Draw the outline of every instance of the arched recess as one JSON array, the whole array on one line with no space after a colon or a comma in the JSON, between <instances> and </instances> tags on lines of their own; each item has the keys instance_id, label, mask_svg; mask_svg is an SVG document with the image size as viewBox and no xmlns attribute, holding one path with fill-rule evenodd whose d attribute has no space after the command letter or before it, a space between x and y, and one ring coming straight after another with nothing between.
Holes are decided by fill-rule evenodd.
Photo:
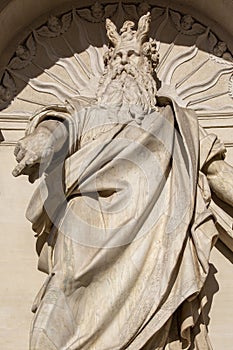
<instances>
[{"instance_id":1,"label":"arched recess","mask_svg":"<svg viewBox=\"0 0 233 350\"><path fill-rule=\"evenodd\" d=\"M67 9L74 5L77 7L91 6L95 1L89 0L83 1L85 0L53 0L49 1L43 0L36 2L32 0L5 0L1 2L0 9L0 16L2 33L5 34L1 36L0 43L1 61L0 66L5 65L9 59L18 41L22 38L22 33L26 33L30 30L30 26L39 23L48 17L49 14L58 12L63 9ZM224 3L220 0L196 0L195 2L191 0L160 0L156 1L148 1L148 3L156 5L166 6L186 13L193 14L196 18L210 27L214 27L221 39L225 38L231 50L233 45L232 41L233 25L232 18L233 8L233 4L231 0L225 0ZM123 3L133 3L138 4L143 1L129 1L123 1ZM108 3L119 3L120 1L109 0ZM106 3L106 1L102 1L102 3Z\"/></svg>"}]
</instances>

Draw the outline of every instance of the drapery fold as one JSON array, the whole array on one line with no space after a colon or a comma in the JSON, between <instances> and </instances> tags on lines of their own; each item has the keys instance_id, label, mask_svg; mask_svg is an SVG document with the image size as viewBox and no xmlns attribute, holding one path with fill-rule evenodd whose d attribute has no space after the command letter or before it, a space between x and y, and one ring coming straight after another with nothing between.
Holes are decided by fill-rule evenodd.
<instances>
[{"instance_id":1,"label":"drapery fold","mask_svg":"<svg viewBox=\"0 0 233 350\"><path fill-rule=\"evenodd\" d=\"M41 270L49 272L51 277L45 285L36 302L37 310L32 328L31 349L98 350L121 349L147 350L172 349L211 349L207 338L205 321L194 337L195 326L202 315L206 297L203 287L209 271L209 255L217 235L213 216L209 208L210 190L202 169L206 161L217 156L223 157L224 149L215 136L203 133L193 112L179 107L173 102L144 117L140 125L132 117L127 109L106 109L97 105L77 99L69 102L63 107L61 119L69 120L70 130L69 154L63 166L54 169L42 182L29 207L27 215L39 237L46 232L40 253ZM55 106L38 114L30 131L41 121L59 111ZM52 254L48 255L47 247L52 247Z\"/></svg>"}]
</instances>

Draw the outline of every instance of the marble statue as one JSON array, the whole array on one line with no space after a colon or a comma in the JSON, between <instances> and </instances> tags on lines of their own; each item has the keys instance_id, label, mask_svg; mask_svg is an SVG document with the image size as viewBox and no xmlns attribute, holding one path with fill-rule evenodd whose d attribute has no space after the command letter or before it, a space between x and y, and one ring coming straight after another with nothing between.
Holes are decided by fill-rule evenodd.
<instances>
[{"instance_id":1,"label":"marble statue","mask_svg":"<svg viewBox=\"0 0 233 350\"><path fill-rule=\"evenodd\" d=\"M13 171L14 176L27 175L32 183L40 176L41 181L28 207L27 215L37 236L37 251L39 255L39 269L47 273L48 277L37 296L33 308L35 315L31 329L30 350L109 350L207 349L211 349L204 311L208 297L205 289L209 266L209 255L218 235L213 214L210 207L211 191L228 204L233 205L233 169L224 161L225 147L214 134L208 134L199 126L195 113L190 109L182 108L168 97L159 95L156 68L158 61L156 42L148 37L150 13L139 18L137 31L132 21L126 21L119 33L111 20L105 20L110 46L104 57L105 69L95 96L78 96L67 101L62 105L53 105L43 108L32 117L24 138L19 141L15 149L15 154L18 164Z\"/></svg>"}]
</instances>

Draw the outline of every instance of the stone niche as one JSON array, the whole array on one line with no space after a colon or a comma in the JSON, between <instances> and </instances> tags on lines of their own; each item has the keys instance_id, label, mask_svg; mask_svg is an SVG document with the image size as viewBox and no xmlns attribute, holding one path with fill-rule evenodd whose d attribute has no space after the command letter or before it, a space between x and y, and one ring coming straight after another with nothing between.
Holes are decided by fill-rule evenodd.
<instances>
[{"instance_id":1,"label":"stone niche","mask_svg":"<svg viewBox=\"0 0 233 350\"><path fill-rule=\"evenodd\" d=\"M160 56L158 75L161 82L160 93L171 96L181 105L195 110L201 124L207 131L217 133L227 148L226 160L233 165L233 42L232 1L215 0L153 1L74 1L56 0L35 2L31 0L2 1L0 8L0 16L2 28L2 35L0 41L0 150L2 167L0 192L1 226L1 273L2 279L0 295L1 305L1 333L0 348L7 350L17 349L22 350L28 348L28 335L31 316L30 309L33 299L44 277L36 269L36 256L31 228L23 215L34 186L28 184L26 178L14 179L11 174L14 164L13 150L16 142L23 135L29 118L36 110L49 104L62 104L65 100L78 94L93 96L103 71L103 55L106 49L105 19L109 17L120 27L125 19L137 20L143 14L151 10L152 19L150 35L156 39ZM220 238L212 254L212 268L215 272L216 280L209 283L214 295L210 312L209 330L214 349L223 349L228 350L232 348L233 337L231 329L233 300L232 295L233 283L230 277L233 245L232 234L232 212L225 206L220 225Z\"/></svg>"}]
</instances>

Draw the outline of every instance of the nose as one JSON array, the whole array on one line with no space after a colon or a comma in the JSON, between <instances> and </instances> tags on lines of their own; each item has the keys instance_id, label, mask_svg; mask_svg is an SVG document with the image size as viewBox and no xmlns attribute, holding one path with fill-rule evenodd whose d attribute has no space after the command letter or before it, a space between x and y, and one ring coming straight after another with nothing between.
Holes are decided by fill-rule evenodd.
<instances>
[{"instance_id":1,"label":"nose","mask_svg":"<svg viewBox=\"0 0 233 350\"><path fill-rule=\"evenodd\" d=\"M126 65L127 63L127 53L123 53L122 56L121 61L122 65Z\"/></svg>"}]
</instances>

